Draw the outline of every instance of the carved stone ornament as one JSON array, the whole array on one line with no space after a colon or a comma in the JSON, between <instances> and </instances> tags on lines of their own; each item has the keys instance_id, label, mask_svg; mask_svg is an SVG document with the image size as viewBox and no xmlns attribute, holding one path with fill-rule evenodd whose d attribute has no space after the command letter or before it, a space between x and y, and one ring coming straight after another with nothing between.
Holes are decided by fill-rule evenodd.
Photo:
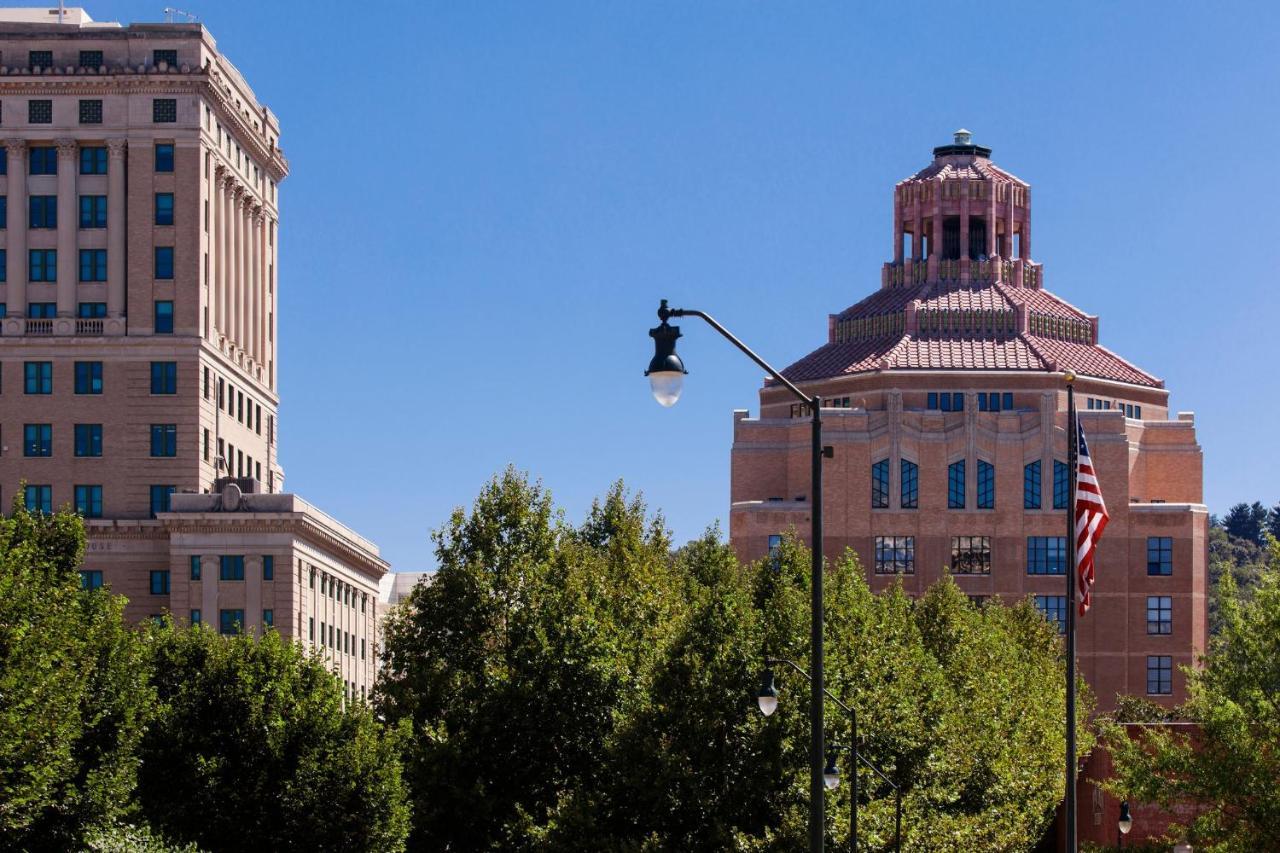
<instances>
[{"instance_id":1,"label":"carved stone ornament","mask_svg":"<svg viewBox=\"0 0 1280 853\"><path fill-rule=\"evenodd\" d=\"M77 142L73 139L58 139L55 144L60 158L65 159L71 159L75 157L77 152Z\"/></svg>"},{"instance_id":2,"label":"carved stone ornament","mask_svg":"<svg viewBox=\"0 0 1280 853\"><path fill-rule=\"evenodd\" d=\"M240 510L243 502L243 495L239 486L235 482L230 482L224 485L221 495L220 510L224 512L234 512Z\"/></svg>"},{"instance_id":3,"label":"carved stone ornament","mask_svg":"<svg viewBox=\"0 0 1280 853\"><path fill-rule=\"evenodd\" d=\"M110 159L123 159L127 151L127 140L121 138L107 139L107 145Z\"/></svg>"}]
</instances>

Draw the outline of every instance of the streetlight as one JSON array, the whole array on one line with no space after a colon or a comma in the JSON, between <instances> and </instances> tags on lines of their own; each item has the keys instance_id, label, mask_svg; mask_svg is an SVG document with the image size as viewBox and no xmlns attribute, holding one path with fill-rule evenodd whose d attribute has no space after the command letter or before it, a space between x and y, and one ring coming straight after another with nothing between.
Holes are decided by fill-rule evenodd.
<instances>
[{"instance_id":1,"label":"streetlight","mask_svg":"<svg viewBox=\"0 0 1280 853\"><path fill-rule=\"evenodd\" d=\"M889 777L878 767L863 756L858 749L858 735L856 711L823 687L823 694L850 716L851 740L849 748L853 770L850 775L851 783L850 841L852 850L857 851L859 800L859 786L857 768L860 763L869 769L895 791L895 850L900 850L902 803L902 792L900 786ZM761 689L756 697L761 710L766 717L772 715L778 704L778 691L775 684L773 669L764 670ZM835 789L839 784L840 774L835 762L834 750L847 748L837 744L831 744L826 765L823 770L823 783L827 789ZM806 678L810 675L795 662L788 659L766 658L765 663L769 667L780 664L785 665Z\"/></svg>"},{"instance_id":2,"label":"streetlight","mask_svg":"<svg viewBox=\"0 0 1280 853\"><path fill-rule=\"evenodd\" d=\"M777 691L772 670L767 668L762 678L762 685L757 697L758 705L763 715L767 717L772 715L776 709L778 704Z\"/></svg>"},{"instance_id":3,"label":"streetlight","mask_svg":"<svg viewBox=\"0 0 1280 853\"><path fill-rule=\"evenodd\" d=\"M654 341L655 353L646 371L654 397L663 407L670 407L678 400L687 371L675 351L676 341L680 336L679 327L668 325L669 318L688 316L701 318L807 406L812 414L811 523L811 671L810 815L809 832L811 853L821 853L824 845L824 751L823 730L824 660L823 637L822 459L833 455L830 448L823 448L821 441L821 397L806 394L755 353L708 314L698 310L669 308L666 300L661 300L658 315L661 324L648 332Z\"/></svg>"},{"instance_id":4,"label":"streetlight","mask_svg":"<svg viewBox=\"0 0 1280 853\"><path fill-rule=\"evenodd\" d=\"M1119 847L1123 848L1124 844L1124 836L1131 831L1133 822L1131 816L1129 804L1127 800L1120 803L1120 813L1118 822L1119 838Z\"/></svg>"}]
</instances>

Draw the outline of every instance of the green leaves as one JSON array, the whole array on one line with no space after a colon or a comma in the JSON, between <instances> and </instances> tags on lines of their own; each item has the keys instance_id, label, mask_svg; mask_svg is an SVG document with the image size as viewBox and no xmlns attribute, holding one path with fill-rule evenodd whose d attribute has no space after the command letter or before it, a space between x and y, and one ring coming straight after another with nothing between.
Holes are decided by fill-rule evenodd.
<instances>
[{"instance_id":1,"label":"green leaves","mask_svg":"<svg viewBox=\"0 0 1280 853\"><path fill-rule=\"evenodd\" d=\"M1280 580L1280 546L1273 541L1269 547L1269 564L1261 570L1251 598L1241 598L1231 574L1222 574L1218 589L1219 629L1200 668L1187 670L1189 698L1173 716L1197 725L1193 731L1186 726L1125 726L1127 720L1150 721L1135 711L1108 724L1104 733L1116 765L1117 777L1108 787L1116 794L1167 806L1195 801L1198 813L1187 825L1171 827L1171 835L1184 832L1197 850L1280 849L1280 749Z\"/></svg>"},{"instance_id":2,"label":"green leaves","mask_svg":"<svg viewBox=\"0 0 1280 853\"><path fill-rule=\"evenodd\" d=\"M741 566L715 529L673 552L660 518L648 517L643 502L616 483L578 527L569 526L540 485L510 469L487 485L468 514L459 510L435 537L441 570L386 621L386 669L375 700L387 719L414 727L405 757L416 807L411 845L429 850L793 850L805 845L808 787L808 685L797 674L778 668L782 702L772 718L760 715L754 698L766 657L788 657L808 667L810 552L789 536L774 561ZM1061 798L1064 685L1058 638L1030 606L974 608L949 580L915 602L899 588L873 596L851 551L826 571L827 686L861 713L861 749L907 789L905 829L912 849L1017 849L1032 846ZM885 846L893 836L892 792L863 772L862 842ZM848 785L829 795L830 839L847 844ZM832 706L826 715L831 739L848 743L848 719Z\"/></svg>"}]
</instances>

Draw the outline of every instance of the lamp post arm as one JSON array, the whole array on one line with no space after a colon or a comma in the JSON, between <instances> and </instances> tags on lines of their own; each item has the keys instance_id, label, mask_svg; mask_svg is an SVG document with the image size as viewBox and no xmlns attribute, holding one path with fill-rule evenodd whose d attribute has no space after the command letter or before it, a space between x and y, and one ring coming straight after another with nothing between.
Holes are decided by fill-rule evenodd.
<instances>
[{"instance_id":1,"label":"lamp post arm","mask_svg":"<svg viewBox=\"0 0 1280 853\"><path fill-rule=\"evenodd\" d=\"M871 762L858 749L856 753L858 760L896 791L900 790L898 785L877 766ZM803 668L793 661L788 659L766 658L765 662L767 666L772 666L784 664L808 679L809 675ZM824 687L823 691L826 696L852 717L855 713L850 707Z\"/></svg>"},{"instance_id":2,"label":"lamp post arm","mask_svg":"<svg viewBox=\"0 0 1280 853\"><path fill-rule=\"evenodd\" d=\"M711 316L702 311L689 309L667 309L663 301L664 308L659 312L659 317L665 322L668 317L680 317L691 316L701 318L769 374L776 381L788 389L797 397L804 402L811 405L815 402L815 398L806 394L788 380L777 370L759 356ZM663 316L664 310L667 316Z\"/></svg>"},{"instance_id":3,"label":"lamp post arm","mask_svg":"<svg viewBox=\"0 0 1280 853\"><path fill-rule=\"evenodd\" d=\"M785 664L806 678L806 680L812 680L807 672L793 661L786 659L782 659L766 658L766 665L771 666L779 664ZM855 712L846 704L824 687L823 690L824 695L837 705L846 713L852 716Z\"/></svg>"}]
</instances>

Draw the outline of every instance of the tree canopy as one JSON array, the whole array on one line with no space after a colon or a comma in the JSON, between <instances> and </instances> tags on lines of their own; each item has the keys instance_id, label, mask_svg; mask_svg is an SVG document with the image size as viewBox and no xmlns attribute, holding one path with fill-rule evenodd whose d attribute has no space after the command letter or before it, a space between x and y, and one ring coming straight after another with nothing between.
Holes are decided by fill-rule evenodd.
<instances>
[{"instance_id":1,"label":"tree canopy","mask_svg":"<svg viewBox=\"0 0 1280 853\"><path fill-rule=\"evenodd\" d=\"M1197 725L1190 734L1160 725L1143 726L1131 732L1118 720L1106 725L1105 738L1116 765L1116 777L1106 786L1118 796L1169 806L1190 804L1196 815L1191 821L1171 827L1170 836L1183 834L1198 851L1280 850L1280 750L1280 617L1280 545L1271 542L1269 561L1251 598L1240 597L1231 573L1222 574L1218 590L1219 632L1212 639L1202 667L1187 669L1188 700L1171 715Z\"/></svg>"},{"instance_id":2,"label":"tree canopy","mask_svg":"<svg viewBox=\"0 0 1280 853\"><path fill-rule=\"evenodd\" d=\"M776 560L741 565L716 530L674 552L662 522L617 483L578 526L569 525L541 485L510 469L485 486L469 513L459 509L434 537L440 569L387 619L384 674L374 697L381 714L412 727L404 756L415 808L411 847L459 850L793 850L804 845L808 790L807 686L800 677L781 675L785 701L768 720L758 712L754 697L766 655L807 661L809 554L789 538ZM1016 849L1035 844L1062 796L1064 678L1059 639L1030 604L974 606L950 580L915 601L898 588L873 596L855 556L849 552L827 569L827 685L860 712L861 749L907 790L904 827L911 850ZM892 837L891 791L863 775L861 832L864 843L887 844ZM828 799L829 839L847 844L848 786ZM829 738L848 743L848 721L829 707Z\"/></svg>"}]
</instances>

